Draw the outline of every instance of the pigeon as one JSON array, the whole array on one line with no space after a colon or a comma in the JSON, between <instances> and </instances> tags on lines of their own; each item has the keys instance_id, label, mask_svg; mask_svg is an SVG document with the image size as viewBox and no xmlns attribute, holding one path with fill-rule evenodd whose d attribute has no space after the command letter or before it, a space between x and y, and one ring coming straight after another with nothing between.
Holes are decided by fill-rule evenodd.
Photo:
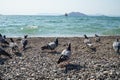
<instances>
[{"instance_id":1,"label":"pigeon","mask_svg":"<svg viewBox=\"0 0 120 80\"><path fill-rule=\"evenodd\" d=\"M90 39L86 36L88 35L84 35L84 39L85 37L84 42L86 44L91 43Z\"/></svg>"},{"instance_id":2,"label":"pigeon","mask_svg":"<svg viewBox=\"0 0 120 80\"><path fill-rule=\"evenodd\" d=\"M69 59L71 55L71 43L69 43L67 48L63 50L59 59L57 63L58 64L60 64L62 62L69 60Z\"/></svg>"},{"instance_id":3,"label":"pigeon","mask_svg":"<svg viewBox=\"0 0 120 80\"><path fill-rule=\"evenodd\" d=\"M100 38L96 33L95 35L95 40L96 42L100 42Z\"/></svg>"},{"instance_id":4,"label":"pigeon","mask_svg":"<svg viewBox=\"0 0 120 80\"><path fill-rule=\"evenodd\" d=\"M86 36L88 35L84 35L84 39L85 37L84 42L88 47L91 47L93 44L92 45L91 40Z\"/></svg>"},{"instance_id":5,"label":"pigeon","mask_svg":"<svg viewBox=\"0 0 120 80\"><path fill-rule=\"evenodd\" d=\"M116 53L119 53L120 45L119 39L117 38L113 43L113 48Z\"/></svg>"},{"instance_id":6,"label":"pigeon","mask_svg":"<svg viewBox=\"0 0 120 80\"><path fill-rule=\"evenodd\" d=\"M54 50L58 45L58 38L56 38L54 42L51 42L46 45L41 47L42 50L46 50L44 49L50 50Z\"/></svg>"},{"instance_id":7,"label":"pigeon","mask_svg":"<svg viewBox=\"0 0 120 80\"><path fill-rule=\"evenodd\" d=\"M10 49L11 47L12 52L19 52L19 48L17 44L17 42L16 44L12 38L10 38L10 42L11 41L9 45Z\"/></svg>"},{"instance_id":8,"label":"pigeon","mask_svg":"<svg viewBox=\"0 0 120 80\"><path fill-rule=\"evenodd\" d=\"M8 57L12 59L11 55L6 52L6 51L1 48L0 49L0 55L8 56Z\"/></svg>"},{"instance_id":9,"label":"pigeon","mask_svg":"<svg viewBox=\"0 0 120 80\"><path fill-rule=\"evenodd\" d=\"M9 42L7 42L5 34L3 37L0 33L0 42L5 45L9 45Z\"/></svg>"},{"instance_id":10,"label":"pigeon","mask_svg":"<svg viewBox=\"0 0 120 80\"><path fill-rule=\"evenodd\" d=\"M87 48L91 49L91 50L96 52L96 47L86 35L84 35L84 39L85 37L84 42L85 43Z\"/></svg>"},{"instance_id":11,"label":"pigeon","mask_svg":"<svg viewBox=\"0 0 120 80\"><path fill-rule=\"evenodd\" d=\"M25 50L26 47L28 43L27 37L29 36L27 34L26 36L25 34L24 39L21 40L21 42L23 50Z\"/></svg>"}]
</instances>

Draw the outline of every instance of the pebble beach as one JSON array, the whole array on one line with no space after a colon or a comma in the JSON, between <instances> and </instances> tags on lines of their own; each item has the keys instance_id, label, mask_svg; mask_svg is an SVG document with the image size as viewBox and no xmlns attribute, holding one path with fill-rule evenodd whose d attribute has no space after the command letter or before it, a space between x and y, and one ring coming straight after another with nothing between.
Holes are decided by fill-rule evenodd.
<instances>
[{"instance_id":1,"label":"pebble beach","mask_svg":"<svg viewBox=\"0 0 120 80\"><path fill-rule=\"evenodd\" d=\"M96 50L94 51L86 47L84 43L83 44L84 38L82 37L58 37L59 43L58 47L56 48L54 52L52 52L48 50L41 50L41 47L48 43L49 42L54 41L55 37L29 37L28 40L29 42L25 51L20 51L20 53L11 53L9 49L10 48L4 48L8 53L12 55L12 59L10 59L5 56L1 56L0 59L0 80L120 80L120 55L115 53L112 47L113 41L114 41L116 37L119 38L120 38L120 36L100 36L101 37L101 41L100 42L96 42L94 41L94 37L90 37L90 38L95 46L96 48ZM67 65L67 70L66 67L60 68L57 64L57 62L61 54L62 50L66 48L68 42L71 42L71 46L72 54L69 61L71 62ZM19 38L14 38L14 39L18 44L19 45L20 43Z\"/></svg>"}]
</instances>

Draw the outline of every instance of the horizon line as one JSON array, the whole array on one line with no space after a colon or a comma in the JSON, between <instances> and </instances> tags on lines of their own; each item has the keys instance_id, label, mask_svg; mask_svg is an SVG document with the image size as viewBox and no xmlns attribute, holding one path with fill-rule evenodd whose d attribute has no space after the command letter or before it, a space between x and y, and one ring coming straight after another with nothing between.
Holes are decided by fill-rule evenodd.
<instances>
[{"instance_id":1,"label":"horizon line","mask_svg":"<svg viewBox=\"0 0 120 80\"><path fill-rule=\"evenodd\" d=\"M27 15L25 16L29 15L28 16L30 15L37 16L37 15L42 16L61 16L65 14L66 13L62 14L64 13L43 13L31 14L4 14L0 13L0 16L5 15L12 15L10 16L15 15L22 15L20 16L24 15L22 16ZM120 15L110 15L98 14L88 14L82 13L88 16L100 16L113 17L120 17ZM70 11L68 14L71 13ZM80 13L81 13L81 12L80 11Z\"/></svg>"}]
</instances>

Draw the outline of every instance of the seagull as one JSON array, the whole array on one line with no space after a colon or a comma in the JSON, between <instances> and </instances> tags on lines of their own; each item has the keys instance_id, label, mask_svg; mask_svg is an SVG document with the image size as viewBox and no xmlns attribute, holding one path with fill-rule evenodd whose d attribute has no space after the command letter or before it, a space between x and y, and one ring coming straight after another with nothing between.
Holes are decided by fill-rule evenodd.
<instances>
[{"instance_id":1,"label":"seagull","mask_svg":"<svg viewBox=\"0 0 120 80\"><path fill-rule=\"evenodd\" d=\"M51 42L46 45L41 47L42 50L48 49L49 50L54 50L58 45L58 38L56 38L54 42Z\"/></svg>"},{"instance_id":2,"label":"seagull","mask_svg":"<svg viewBox=\"0 0 120 80\"><path fill-rule=\"evenodd\" d=\"M119 53L120 45L119 39L117 38L113 43L113 48L116 53Z\"/></svg>"},{"instance_id":3,"label":"seagull","mask_svg":"<svg viewBox=\"0 0 120 80\"><path fill-rule=\"evenodd\" d=\"M16 44L12 38L10 38L10 42L11 41L9 45L10 49L11 47L12 52L19 52L19 49L17 43Z\"/></svg>"},{"instance_id":4,"label":"seagull","mask_svg":"<svg viewBox=\"0 0 120 80\"><path fill-rule=\"evenodd\" d=\"M62 62L69 60L69 59L71 55L71 43L69 43L67 48L63 50L59 59L57 63L58 64L60 64Z\"/></svg>"},{"instance_id":5,"label":"seagull","mask_svg":"<svg viewBox=\"0 0 120 80\"><path fill-rule=\"evenodd\" d=\"M100 42L100 38L96 33L95 35L95 40L96 42Z\"/></svg>"},{"instance_id":6,"label":"seagull","mask_svg":"<svg viewBox=\"0 0 120 80\"><path fill-rule=\"evenodd\" d=\"M27 37L29 36L27 34L26 36L25 34L24 39L21 40L21 42L23 50L25 50L26 47L28 43Z\"/></svg>"},{"instance_id":7,"label":"seagull","mask_svg":"<svg viewBox=\"0 0 120 80\"><path fill-rule=\"evenodd\" d=\"M11 55L6 52L6 51L1 48L0 49L0 55L4 55L7 56L12 59Z\"/></svg>"}]
</instances>

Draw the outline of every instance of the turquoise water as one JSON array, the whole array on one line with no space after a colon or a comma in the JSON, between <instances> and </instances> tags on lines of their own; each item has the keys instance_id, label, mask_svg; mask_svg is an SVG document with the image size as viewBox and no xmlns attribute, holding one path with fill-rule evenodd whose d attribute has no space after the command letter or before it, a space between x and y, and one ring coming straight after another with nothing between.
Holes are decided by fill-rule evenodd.
<instances>
[{"instance_id":1,"label":"turquoise water","mask_svg":"<svg viewBox=\"0 0 120 80\"><path fill-rule=\"evenodd\" d=\"M27 34L32 37L71 37L84 36L82 35L86 34L90 36L94 36L95 33L103 36L106 35L120 35L120 17L106 17L102 16L96 17L92 16L78 17L73 17L67 16L69 17L61 16L32 16L14 15L3 15L1 16L0 17L0 33L4 34L10 37L19 37L24 35Z\"/></svg>"}]
</instances>

